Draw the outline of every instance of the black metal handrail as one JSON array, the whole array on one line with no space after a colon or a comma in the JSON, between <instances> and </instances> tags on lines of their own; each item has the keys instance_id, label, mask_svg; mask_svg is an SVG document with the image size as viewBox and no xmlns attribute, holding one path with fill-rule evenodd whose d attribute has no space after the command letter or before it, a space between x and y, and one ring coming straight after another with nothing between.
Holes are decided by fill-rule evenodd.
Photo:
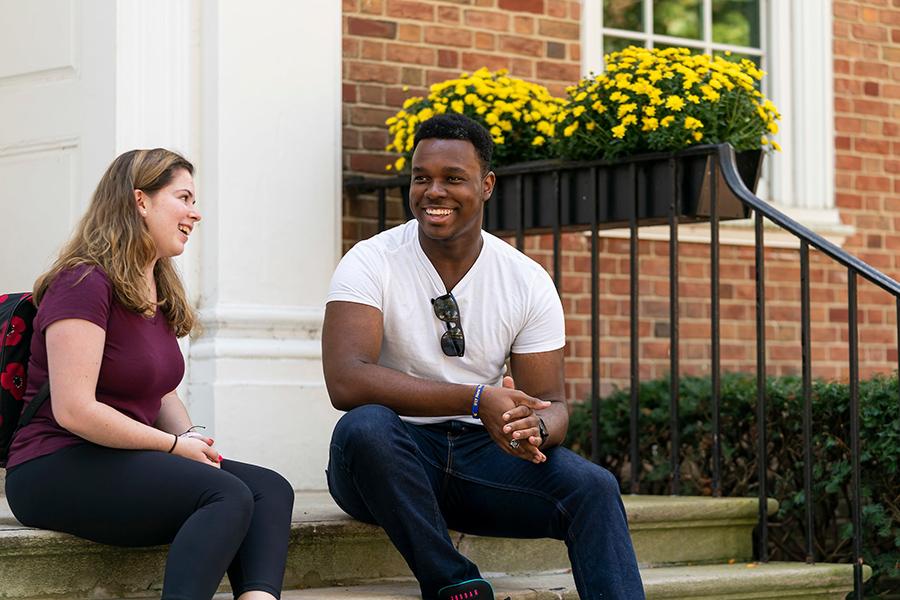
<instances>
[{"instance_id":1,"label":"black metal handrail","mask_svg":"<svg viewBox=\"0 0 900 600\"><path fill-rule=\"evenodd\" d=\"M764 336L764 330L760 330L764 317L764 293L758 292L764 285L762 278L763 254L763 216L800 240L801 276L801 332L804 452L804 483L807 513L807 560L812 562L815 557L812 535L814 518L812 513L811 398L809 263L809 245L848 269L848 325L849 363L852 512L854 568L854 590L857 598L862 598L864 584L863 577L860 464L859 379L857 280L859 275L894 296L897 308L897 322L900 323L900 283L855 257L755 196L743 183L734 165L734 149L725 143L718 148L718 160L725 182L735 195L754 210L757 260L757 336ZM761 518L765 511L763 495L765 463L760 461L760 479L761 551L765 552L766 519ZM758 381L760 416L765 414L764 378ZM760 456L765 457L764 428L760 428ZM763 350L758 367L758 373L765 374ZM900 341L900 326L898 326L898 341Z\"/></svg>"},{"instance_id":2,"label":"black metal handrail","mask_svg":"<svg viewBox=\"0 0 900 600\"><path fill-rule=\"evenodd\" d=\"M710 213L699 220L710 223L710 288L712 416L712 494L721 495L720 353L719 266L719 198L728 193L753 213L755 242L757 414L757 459L759 486L759 531L758 560L768 561L768 520L766 396L765 278L764 218L800 240L801 346L803 407L804 487L806 502L806 551L808 563L815 560L812 490L812 394L810 330L809 251L811 246L848 270L848 305L852 514L855 598L862 598L864 585L861 539L860 449L857 278L862 277L896 298L898 337L900 341L900 284L757 197L746 185L731 145L693 147L676 155L658 153L628 158L626 177L632 196L630 214L622 224L630 230L630 383L630 455L632 492L638 492L640 459L638 437L640 365L639 345L638 256L639 200L647 195L647 169L665 170L672 186L665 221L669 230L669 300L671 459L670 492L680 493L679 370L679 313L678 228L683 208L682 159L707 156L706 168ZM550 176L549 196L540 200L549 203L551 222L539 232L551 234L553 241L553 276L557 289L561 289L561 235L563 231L590 231L591 265L591 383L593 459L599 463L598 424L600 389L599 232L610 201L609 172L622 166L623 161L595 161L584 162L540 161L495 169L498 177L511 182L515 198L515 227L513 232L516 247L524 251L525 225L526 188L539 176ZM353 193L377 193L379 231L385 229L388 190L399 189L402 200L408 193L409 177L397 176L382 178L348 178L343 186ZM588 184L577 201L590 204L590 221L573 226L562 222L562 181L576 170L588 173Z\"/></svg>"}]
</instances>

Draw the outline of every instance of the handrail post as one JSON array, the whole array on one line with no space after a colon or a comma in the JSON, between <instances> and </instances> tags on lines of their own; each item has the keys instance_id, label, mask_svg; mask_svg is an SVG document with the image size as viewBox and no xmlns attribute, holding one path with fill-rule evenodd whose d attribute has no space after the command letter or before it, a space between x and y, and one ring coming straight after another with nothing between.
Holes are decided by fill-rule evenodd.
<instances>
[{"instance_id":1,"label":"handrail post","mask_svg":"<svg viewBox=\"0 0 900 600\"><path fill-rule=\"evenodd\" d=\"M756 291L757 381L757 462L759 493L758 505L759 531L759 561L768 563L768 512L767 465L766 398L765 299L765 276L763 214L755 210L755 247Z\"/></svg>"}]
</instances>

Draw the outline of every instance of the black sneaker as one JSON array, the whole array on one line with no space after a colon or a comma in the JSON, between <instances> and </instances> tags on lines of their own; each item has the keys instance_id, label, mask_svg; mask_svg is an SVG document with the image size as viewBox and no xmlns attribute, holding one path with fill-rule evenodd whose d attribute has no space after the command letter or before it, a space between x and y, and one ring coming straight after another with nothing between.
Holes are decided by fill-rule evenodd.
<instances>
[{"instance_id":1,"label":"black sneaker","mask_svg":"<svg viewBox=\"0 0 900 600\"><path fill-rule=\"evenodd\" d=\"M482 579L475 579L456 584L447 586L439 590L438 595L438 600L494 600L493 590L490 584L486 581Z\"/></svg>"}]
</instances>

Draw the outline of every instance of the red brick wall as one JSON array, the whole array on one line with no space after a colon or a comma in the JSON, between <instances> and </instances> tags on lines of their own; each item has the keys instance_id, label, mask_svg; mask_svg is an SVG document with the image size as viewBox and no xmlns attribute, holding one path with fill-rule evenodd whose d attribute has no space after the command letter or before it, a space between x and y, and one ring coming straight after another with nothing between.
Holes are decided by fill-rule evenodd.
<instances>
[{"instance_id":1,"label":"red brick wall","mask_svg":"<svg viewBox=\"0 0 900 600\"><path fill-rule=\"evenodd\" d=\"M579 77L580 2L563 0L344 0L344 151L346 173L381 173L391 158L382 150L388 141L383 121L397 110L408 95L425 93L429 84L484 66L509 69L513 75L543 83L556 93ZM900 6L890 7L888 0L834 1L836 200L843 222L857 229L843 248L894 277L900 275L900 176L900 45ZM755 369L755 333L754 248L726 244L721 251L721 362L725 370ZM627 239L601 239L601 373L604 394L613 386L629 386L629 264ZM766 250L767 360L769 374L800 373L799 262L797 250L770 248ZM848 372L846 271L813 252L811 259L813 375L831 379L844 379ZM569 399L584 399L590 388L590 239L580 234L568 234L563 239L563 301L567 316L566 373ZM681 373L704 373L710 371L709 245L684 242L679 246ZM669 371L668 242L640 242L640 357L642 378L657 377ZM893 300L870 284L859 281L861 375L892 371L897 367L896 312ZM375 205L371 198L344 198L344 247L375 232ZM550 268L551 240L547 236L528 239L526 252ZM389 218L399 220L403 215L397 198L390 207Z\"/></svg>"},{"instance_id":2,"label":"red brick wall","mask_svg":"<svg viewBox=\"0 0 900 600\"><path fill-rule=\"evenodd\" d=\"M384 167L395 158L383 151L389 140L384 121L401 107L403 100L412 95L426 95L431 84L486 66L492 70L506 67L513 76L541 82L557 95L580 76L580 0L343 0L343 125L344 168L347 173L384 173ZM370 201L346 198L344 202L344 234L345 248L375 232L375 204ZM396 202L391 208L390 216L401 218L402 211Z\"/></svg>"}]
</instances>

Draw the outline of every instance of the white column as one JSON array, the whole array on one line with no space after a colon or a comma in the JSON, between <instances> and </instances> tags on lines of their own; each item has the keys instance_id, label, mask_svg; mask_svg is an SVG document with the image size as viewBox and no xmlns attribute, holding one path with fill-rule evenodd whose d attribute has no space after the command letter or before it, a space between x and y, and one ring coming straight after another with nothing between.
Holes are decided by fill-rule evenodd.
<instances>
[{"instance_id":1,"label":"white column","mask_svg":"<svg viewBox=\"0 0 900 600\"><path fill-rule=\"evenodd\" d=\"M773 177L772 198L778 205L796 209L791 213L802 217L807 224L840 224L834 205L834 147L832 2L828 0L797 0L793 2L769 1L771 38L771 50L767 69L770 73L771 97L783 114L777 139L785 150L772 156L771 169Z\"/></svg>"},{"instance_id":2,"label":"white column","mask_svg":"<svg viewBox=\"0 0 900 600\"><path fill-rule=\"evenodd\" d=\"M196 423L206 423L224 456L270 466L282 473L299 489L323 488L330 432L340 413L331 408L322 378L320 336L323 307L330 275L340 255L341 4L332 0L262 0L254 2L202 2L200 20L200 137L199 168L203 183L200 289L200 307L204 332L191 346L190 408Z\"/></svg>"}]
</instances>

